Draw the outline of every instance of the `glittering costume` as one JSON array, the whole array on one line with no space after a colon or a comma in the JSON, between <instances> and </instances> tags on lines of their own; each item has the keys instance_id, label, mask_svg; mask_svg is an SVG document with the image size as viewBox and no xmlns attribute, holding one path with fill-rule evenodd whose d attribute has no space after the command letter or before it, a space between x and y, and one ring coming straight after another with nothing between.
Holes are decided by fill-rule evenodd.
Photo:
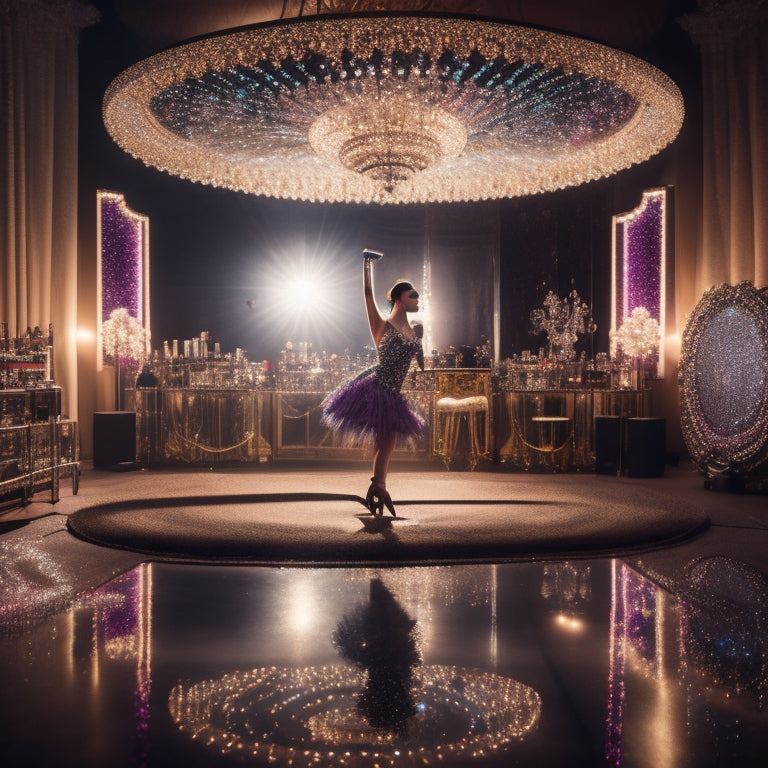
<instances>
[{"instance_id":1,"label":"glittering costume","mask_svg":"<svg viewBox=\"0 0 768 768\"><path fill-rule=\"evenodd\" d=\"M372 437L377 443L394 433L410 437L419 434L425 426L425 420L414 411L400 391L412 359L421 349L421 341L405 339L392 324L388 323L377 347L378 364L362 373L327 396L323 403L323 422L329 427L341 433L353 442L362 442Z\"/></svg>"}]
</instances>

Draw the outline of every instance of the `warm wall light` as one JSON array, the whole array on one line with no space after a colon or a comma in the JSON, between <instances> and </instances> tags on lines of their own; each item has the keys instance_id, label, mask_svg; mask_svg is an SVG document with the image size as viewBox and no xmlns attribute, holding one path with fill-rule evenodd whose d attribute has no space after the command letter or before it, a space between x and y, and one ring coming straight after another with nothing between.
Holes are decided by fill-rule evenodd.
<instances>
[{"instance_id":1,"label":"warm wall light","mask_svg":"<svg viewBox=\"0 0 768 768\"><path fill-rule=\"evenodd\" d=\"M683 120L682 96L673 82L654 67L624 52L574 37L496 21L438 15L384 13L312 18L268 23L212 35L164 51L127 69L109 86L102 106L106 128L121 147L147 164L186 179L254 194L311 201L394 203L468 201L518 196L560 189L606 176L650 158L676 138Z\"/></svg>"}]
</instances>

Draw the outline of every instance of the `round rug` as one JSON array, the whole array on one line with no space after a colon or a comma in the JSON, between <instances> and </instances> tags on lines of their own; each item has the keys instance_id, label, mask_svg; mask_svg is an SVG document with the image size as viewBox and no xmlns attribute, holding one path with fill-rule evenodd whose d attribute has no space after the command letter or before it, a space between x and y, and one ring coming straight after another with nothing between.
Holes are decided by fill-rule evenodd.
<instances>
[{"instance_id":1,"label":"round rug","mask_svg":"<svg viewBox=\"0 0 768 768\"><path fill-rule=\"evenodd\" d=\"M396 500L397 516L372 517L360 496L329 493L220 494L207 496L170 496L162 498L135 498L86 506L68 517L68 529L75 535L94 544L134 551L155 558L190 562L296 564L334 563L401 564L504 561L537 558L566 558L623 555L674 544L707 528L710 519L703 511L688 507L647 487L639 494L618 483L534 485L529 483L506 496L469 498L466 487L462 498L439 498L426 492L423 499Z\"/></svg>"}]
</instances>

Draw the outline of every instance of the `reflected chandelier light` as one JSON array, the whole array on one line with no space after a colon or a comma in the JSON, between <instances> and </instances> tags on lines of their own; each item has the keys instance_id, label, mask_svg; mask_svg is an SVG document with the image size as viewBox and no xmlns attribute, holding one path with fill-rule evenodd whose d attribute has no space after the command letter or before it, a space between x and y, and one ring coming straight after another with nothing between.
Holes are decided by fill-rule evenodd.
<instances>
[{"instance_id":1,"label":"reflected chandelier light","mask_svg":"<svg viewBox=\"0 0 768 768\"><path fill-rule=\"evenodd\" d=\"M490 20L433 14L385 13L291 19L240 28L184 43L135 64L116 78L105 93L103 111L106 128L123 150L160 170L201 183L266 196L310 201L388 203L470 201L527 195L572 186L609 175L650 158L675 139L684 115L681 92L665 74L627 53L571 36Z\"/></svg>"}]
</instances>

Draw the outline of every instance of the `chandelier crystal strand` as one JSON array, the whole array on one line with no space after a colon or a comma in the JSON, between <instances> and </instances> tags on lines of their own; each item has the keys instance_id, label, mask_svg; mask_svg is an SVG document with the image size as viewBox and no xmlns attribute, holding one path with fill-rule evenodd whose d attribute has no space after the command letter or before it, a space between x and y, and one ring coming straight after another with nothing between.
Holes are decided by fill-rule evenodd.
<instances>
[{"instance_id":1,"label":"chandelier crystal strand","mask_svg":"<svg viewBox=\"0 0 768 768\"><path fill-rule=\"evenodd\" d=\"M412 14L357 15L342 17L318 17L252 26L182 44L135 64L115 79L105 94L103 111L106 128L121 147L147 164L185 179L256 194L313 201L394 203L468 201L519 196L581 184L644 161L673 141L680 129L684 113L681 93L667 76L637 58L602 45L556 33L487 20Z\"/></svg>"}]
</instances>

